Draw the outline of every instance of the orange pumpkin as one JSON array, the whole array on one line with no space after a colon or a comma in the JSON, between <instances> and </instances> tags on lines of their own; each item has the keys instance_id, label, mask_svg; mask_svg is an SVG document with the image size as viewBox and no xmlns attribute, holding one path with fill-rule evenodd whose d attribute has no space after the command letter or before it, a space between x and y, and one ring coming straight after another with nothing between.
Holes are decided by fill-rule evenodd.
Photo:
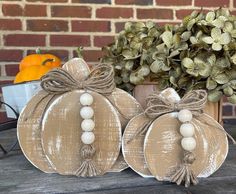
<instances>
[{"instance_id":1,"label":"orange pumpkin","mask_svg":"<svg viewBox=\"0 0 236 194\"><path fill-rule=\"evenodd\" d=\"M37 52L37 54L32 54L27 56L20 62L19 69L21 71L31 66L46 66L51 68L60 67L61 65L61 60L57 57L51 54L41 54Z\"/></svg>"},{"instance_id":2,"label":"orange pumpkin","mask_svg":"<svg viewBox=\"0 0 236 194\"><path fill-rule=\"evenodd\" d=\"M38 80L49 71L53 68L51 67L46 66L40 65L42 66L30 66L24 69L17 74L15 78L14 83L19 83L29 81Z\"/></svg>"}]
</instances>

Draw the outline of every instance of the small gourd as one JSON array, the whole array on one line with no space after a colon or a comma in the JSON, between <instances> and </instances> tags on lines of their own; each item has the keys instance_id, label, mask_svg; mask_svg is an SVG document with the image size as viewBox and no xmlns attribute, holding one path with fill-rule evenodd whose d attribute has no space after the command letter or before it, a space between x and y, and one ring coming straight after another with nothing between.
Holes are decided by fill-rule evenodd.
<instances>
[{"instance_id":1,"label":"small gourd","mask_svg":"<svg viewBox=\"0 0 236 194\"><path fill-rule=\"evenodd\" d=\"M23 58L19 65L19 70L21 71L31 66L46 66L50 68L60 67L61 65L61 61L57 56L50 54L42 54L40 50L41 49L37 49L35 54L31 54Z\"/></svg>"},{"instance_id":2,"label":"small gourd","mask_svg":"<svg viewBox=\"0 0 236 194\"><path fill-rule=\"evenodd\" d=\"M57 57L51 54L41 54L39 49L37 49L36 54L32 54L27 56L20 62L19 67L19 71L15 78L14 83L22 83L22 82L38 80L49 71L53 68L60 67L61 65L61 60Z\"/></svg>"}]
</instances>

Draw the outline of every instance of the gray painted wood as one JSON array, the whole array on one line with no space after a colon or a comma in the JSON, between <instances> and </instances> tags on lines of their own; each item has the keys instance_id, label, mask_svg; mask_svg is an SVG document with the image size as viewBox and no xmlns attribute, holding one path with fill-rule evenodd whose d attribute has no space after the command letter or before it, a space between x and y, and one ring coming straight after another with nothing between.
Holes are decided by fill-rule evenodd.
<instances>
[{"instance_id":1,"label":"gray painted wood","mask_svg":"<svg viewBox=\"0 0 236 194\"><path fill-rule=\"evenodd\" d=\"M177 186L173 184L165 182L157 182L154 178L148 179L144 179L131 170L129 169L119 173L109 173L101 177L87 178L79 178L72 176L63 176L56 174L46 174L38 170L28 162L26 158L22 155L21 151L16 151L5 157L0 159L0 192L5 194L6 193L100 193L108 194L113 193L117 194L121 193L123 194L130 193L140 194L147 193L190 194L207 194L214 193L219 194L236 193L236 146L230 145L230 150L226 161L218 171L210 177L205 179L200 179L200 183L196 186L193 186L187 189L182 186ZM3 142L3 139L10 139L10 137L1 133L0 136L0 142Z\"/></svg>"}]
</instances>

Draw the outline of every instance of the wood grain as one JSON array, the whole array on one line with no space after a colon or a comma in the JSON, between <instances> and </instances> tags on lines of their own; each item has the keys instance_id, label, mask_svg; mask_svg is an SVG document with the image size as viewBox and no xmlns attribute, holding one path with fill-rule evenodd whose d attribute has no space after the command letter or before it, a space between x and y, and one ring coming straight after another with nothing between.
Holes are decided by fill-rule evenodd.
<instances>
[{"instance_id":1,"label":"wood grain","mask_svg":"<svg viewBox=\"0 0 236 194\"><path fill-rule=\"evenodd\" d=\"M181 124L177 118L177 113L170 113L159 117L152 124L149 128L145 138L144 145L144 155L150 171L158 180L163 181L170 181L170 177L176 169L182 162L183 154L183 150L180 143L182 137L179 130ZM202 114L202 115L198 117L193 119L193 123L195 128L195 133L194 138L196 139L197 145L196 149L192 152L196 155L196 161L192 164L191 168L196 176L201 177L208 177L213 173L221 166L225 159L227 155L228 151L228 141L226 135L223 131L224 130L221 125L212 118L206 114ZM209 122L209 125L205 123L205 121Z\"/></svg>"},{"instance_id":2,"label":"wood grain","mask_svg":"<svg viewBox=\"0 0 236 194\"><path fill-rule=\"evenodd\" d=\"M77 90L63 94L57 98L50 106L47 110L43 119L41 137L42 135L42 147L48 159L53 167L59 174L68 175L74 175L81 164L80 150L82 146L81 137L82 131L81 126L82 119L79 114L81 107L79 100L82 93L84 93L84 90ZM119 154L121 142L121 125L116 111L109 101L101 95L97 93L87 91L93 96L94 102L91 107L93 108L94 112L95 130L94 128L95 140L94 144L96 151L96 153L93 160L97 166L101 171L101 175L107 172L114 164Z\"/></svg>"},{"instance_id":3,"label":"wood grain","mask_svg":"<svg viewBox=\"0 0 236 194\"><path fill-rule=\"evenodd\" d=\"M115 90L108 98L114 105L120 120L122 128L122 132L123 132L130 119L139 114L143 112L143 109L136 99L128 93L123 90L116 88ZM109 171L112 172L120 172L125 169L129 167L128 166L123 157L123 155L121 151L120 154L118 158L116 163L114 165Z\"/></svg>"},{"instance_id":4,"label":"wood grain","mask_svg":"<svg viewBox=\"0 0 236 194\"><path fill-rule=\"evenodd\" d=\"M131 141L129 141L140 127L142 127L145 122L149 121L149 118L148 118L142 113L131 119L126 128L123 135L122 142L122 150L125 160L132 169L140 175L144 177L153 177L148 169L144 156L143 148L144 142L145 134L141 134L137 136Z\"/></svg>"},{"instance_id":5,"label":"wood grain","mask_svg":"<svg viewBox=\"0 0 236 194\"><path fill-rule=\"evenodd\" d=\"M41 131L40 120L41 122L43 112L47 102L48 97L43 101L41 101L40 106L37 107L32 115L28 114L34 109L36 105L40 100L46 93L43 91L41 91L31 99L21 113L18 121L17 128L17 136L22 150L25 155L32 164L44 172L49 173L54 172L50 164L45 156L41 143Z\"/></svg>"}]
</instances>

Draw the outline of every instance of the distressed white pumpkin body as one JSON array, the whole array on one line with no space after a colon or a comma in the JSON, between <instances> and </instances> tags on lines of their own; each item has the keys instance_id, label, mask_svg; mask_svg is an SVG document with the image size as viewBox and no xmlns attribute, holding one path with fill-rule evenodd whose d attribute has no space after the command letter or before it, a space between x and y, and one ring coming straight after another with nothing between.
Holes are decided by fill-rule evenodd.
<instances>
[{"instance_id":1,"label":"distressed white pumpkin body","mask_svg":"<svg viewBox=\"0 0 236 194\"><path fill-rule=\"evenodd\" d=\"M148 167L150 171L158 180L163 181L170 181L174 171L182 162L183 156L184 151L181 145L181 139L183 138L179 131L181 124L177 117L178 113L174 112L161 116L155 120L149 128L145 138L144 145L144 154ZM198 117L194 117L192 121L195 129L194 138L196 141L196 148L192 151L195 155L196 159L191 166L191 168L196 176L201 177L208 177L213 173L221 166L225 159L227 155L228 151L228 142L227 137L222 126L210 116L204 113ZM205 122L206 120L208 124Z\"/></svg>"},{"instance_id":2,"label":"distressed white pumpkin body","mask_svg":"<svg viewBox=\"0 0 236 194\"><path fill-rule=\"evenodd\" d=\"M48 108L43 119L42 128L42 146L47 157L54 169L59 173L65 175L73 175L81 164L81 159L80 152L82 145L81 136L85 144L93 143L96 150L96 153L93 159L97 167L101 170L101 174L103 174L109 170L115 163L119 154L121 139L121 127L119 119L115 109L106 98L99 94L94 92L88 92L94 97L94 101L91 107L94 111L94 115L93 119L96 124L93 132L84 132L81 127L81 123L83 119L80 114L80 110L82 106L79 101L80 97L84 92L83 90L78 90L66 93L57 98ZM94 133L94 138L88 133ZM81 135L87 133L84 136Z\"/></svg>"}]
</instances>

